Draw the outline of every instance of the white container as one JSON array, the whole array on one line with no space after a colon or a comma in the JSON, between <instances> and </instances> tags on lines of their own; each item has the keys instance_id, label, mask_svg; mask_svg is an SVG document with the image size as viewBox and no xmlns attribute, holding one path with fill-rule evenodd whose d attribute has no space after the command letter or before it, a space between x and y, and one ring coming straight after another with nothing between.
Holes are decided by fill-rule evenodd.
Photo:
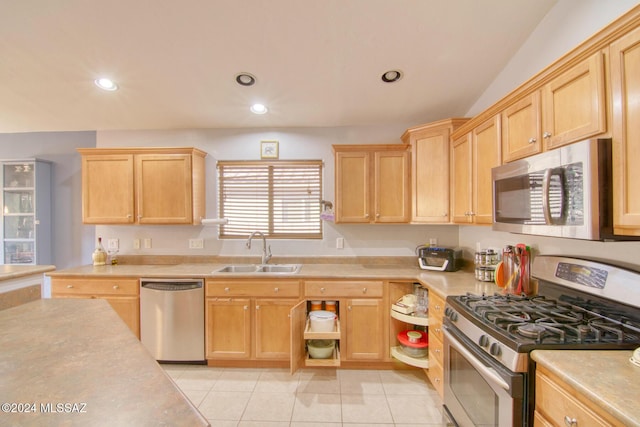
<instances>
[{"instance_id":1,"label":"white container","mask_svg":"<svg viewBox=\"0 0 640 427\"><path fill-rule=\"evenodd\" d=\"M310 332L333 332L335 328L336 314L332 312L321 310L309 312L310 328Z\"/></svg>"},{"instance_id":2,"label":"white container","mask_svg":"<svg viewBox=\"0 0 640 427\"><path fill-rule=\"evenodd\" d=\"M335 340L309 340L307 343L308 352L310 357L314 359L327 359L332 357L335 344Z\"/></svg>"}]
</instances>

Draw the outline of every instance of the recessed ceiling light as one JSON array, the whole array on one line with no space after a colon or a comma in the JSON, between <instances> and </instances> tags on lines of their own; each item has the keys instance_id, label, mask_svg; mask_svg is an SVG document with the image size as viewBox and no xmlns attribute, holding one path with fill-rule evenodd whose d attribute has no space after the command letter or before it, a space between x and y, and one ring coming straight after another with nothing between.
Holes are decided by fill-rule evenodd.
<instances>
[{"instance_id":1,"label":"recessed ceiling light","mask_svg":"<svg viewBox=\"0 0 640 427\"><path fill-rule=\"evenodd\" d=\"M398 70L390 70L382 74L381 78L383 82L388 83L392 83L397 81L401 79L402 75L402 72Z\"/></svg>"},{"instance_id":2,"label":"recessed ceiling light","mask_svg":"<svg viewBox=\"0 0 640 427\"><path fill-rule=\"evenodd\" d=\"M94 81L95 85L104 90L110 91L114 91L118 89L118 85L110 79L106 78L99 78Z\"/></svg>"},{"instance_id":3,"label":"recessed ceiling light","mask_svg":"<svg viewBox=\"0 0 640 427\"><path fill-rule=\"evenodd\" d=\"M236 82L241 85L244 86L251 86L256 83L256 77L249 73L244 72L236 75Z\"/></svg>"},{"instance_id":4,"label":"recessed ceiling light","mask_svg":"<svg viewBox=\"0 0 640 427\"><path fill-rule=\"evenodd\" d=\"M267 113L268 110L266 106L262 104L256 103L257 104L253 104L250 108L251 112L255 113L256 114L263 114Z\"/></svg>"}]
</instances>

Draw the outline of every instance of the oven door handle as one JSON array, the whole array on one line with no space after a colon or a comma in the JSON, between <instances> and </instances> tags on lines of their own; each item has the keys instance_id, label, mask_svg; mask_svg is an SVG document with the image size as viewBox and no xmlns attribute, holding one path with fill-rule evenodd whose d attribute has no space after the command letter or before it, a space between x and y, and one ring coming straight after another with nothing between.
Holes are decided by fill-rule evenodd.
<instances>
[{"instance_id":1,"label":"oven door handle","mask_svg":"<svg viewBox=\"0 0 640 427\"><path fill-rule=\"evenodd\" d=\"M476 359L476 357L457 340L445 328L444 333L448 339L451 346L455 348L458 352L462 354L469 363L486 377L490 378L493 382L508 392L510 391L509 384L502 379L496 372L494 369L486 366Z\"/></svg>"}]
</instances>

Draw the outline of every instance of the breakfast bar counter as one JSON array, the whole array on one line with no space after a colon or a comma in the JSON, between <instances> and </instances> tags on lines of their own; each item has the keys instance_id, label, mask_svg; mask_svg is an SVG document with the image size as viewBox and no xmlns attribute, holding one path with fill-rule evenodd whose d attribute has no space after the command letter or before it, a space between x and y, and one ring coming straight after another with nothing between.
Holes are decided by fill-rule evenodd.
<instances>
[{"instance_id":1,"label":"breakfast bar counter","mask_svg":"<svg viewBox=\"0 0 640 427\"><path fill-rule=\"evenodd\" d=\"M95 299L43 299L0 311L0 375L2 379L0 386L1 406L0 425L38 426L57 425L74 426L146 426L171 425L208 426L208 422L182 393L122 321L105 300Z\"/></svg>"}]
</instances>

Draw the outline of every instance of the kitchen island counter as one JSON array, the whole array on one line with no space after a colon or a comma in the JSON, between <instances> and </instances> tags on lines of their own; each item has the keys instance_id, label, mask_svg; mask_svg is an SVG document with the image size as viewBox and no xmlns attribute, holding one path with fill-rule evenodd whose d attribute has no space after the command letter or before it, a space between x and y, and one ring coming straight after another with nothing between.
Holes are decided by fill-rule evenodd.
<instances>
[{"instance_id":1,"label":"kitchen island counter","mask_svg":"<svg viewBox=\"0 0 640 427\"><path fill-rule=\"evenodd\" d=\"M51 265L22 265L4 264L0 266L0 282L24 277L33 275L37 274L41 274L55 270L55 266Z\"/></svg>"},{"instance_id":2,"label":"kitchen island counter","mask_svg":"<svg viewBox=\"0 0 640 427\"><path fill-rule=\"evenodd\" d=\"M531 354L532 359L538 364L544 367L557 376L596 405L626 426L640 426L640 405L637 398L640 394L640 368L632 364L629 360L633 352L629 350L534 350Z\"/></svg>"},{"instance_id":3,"label":"kitchen island counter","mask_svg":"<svg viewBox=\"0 0 640 427\"><path fill-rule=\"evenodd\" d=\"M41 298L44 279L44 273L50 272L56 269L54 265L17 265L7 264L5 265L0 265L0 310L2 310L29 302Z\"/></svg>"},{"instance_id":4,"label":"kitchen island counter","mask_svg":"<svg viewBox=\"0 0 640 427\"><path fill-rule=\"evenodd\" d=\"M444 298L449 295L459 295L469 292L481 294L485 293L492 294L500 290L494 283L477 281L473 273L465 271L449 272L441 272L422 270L416 266L404 265L398 265L343 263L336 264L318 263L304 263L299 273L293 274L280 273L276 274L252 273L220 273L215 271L227 264L203 263L186 263L170 265L154 265L150 264L138 265L131 264L96 266L87 265L48 273L50 277L102 277L189 278L226 278L230 280L252 278L268 279L279 278L299 279L303 280L310 279L384 280L405 281L419 281Z\"/></svg>"},{"instance_id":5,"label":"kitchen island counter","mask_svg":"<svg viewBox=\"0 0 640 427\"><path fill-rule=\"evenodd\" d=\"M0 395L2 399L2 424L28 426L62 425L95 426L133 425L137 426L176 425L205 426L209 424L183 394L111 308L106 301L98 299L43 299L0 311L0 377Z\"/></svg>"}]
</instances>

